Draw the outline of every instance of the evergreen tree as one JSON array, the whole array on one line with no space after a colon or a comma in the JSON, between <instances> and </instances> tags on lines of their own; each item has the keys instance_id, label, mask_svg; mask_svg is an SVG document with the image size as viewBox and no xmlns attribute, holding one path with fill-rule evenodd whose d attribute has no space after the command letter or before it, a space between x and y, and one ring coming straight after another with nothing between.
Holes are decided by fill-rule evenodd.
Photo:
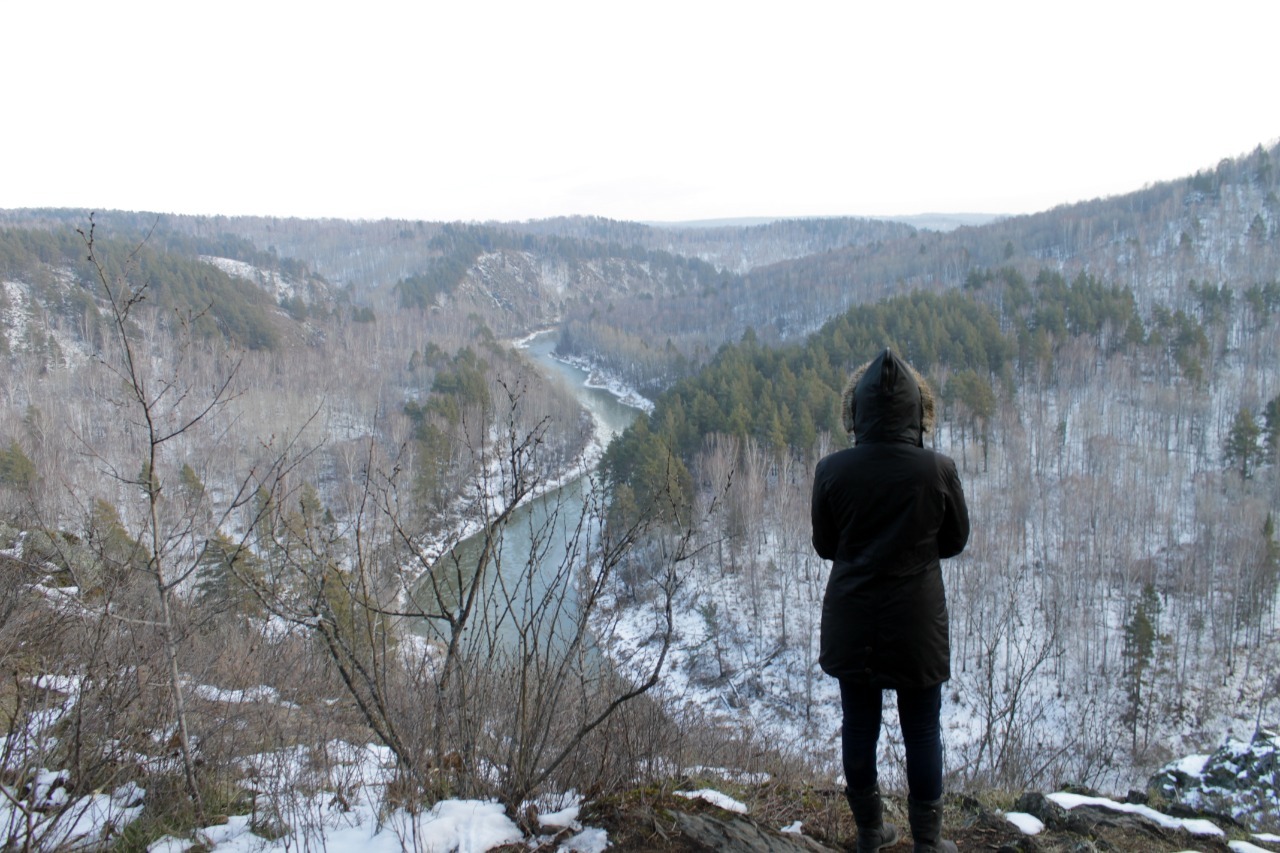
<instances>
[{"instance_id":1,"label":"evergreen tree","mask_svg":"<svg viewBox=\"0 0 1280 853\"><path fill-rule=\"evenodd\" d=\"M987 470L990 436L990 422L996 411L997 402L995 393L989 381L973 369L966 369L953 375L946 388L946 396L949 402L957 403L970 427L977 433L983 449L984 469Z\"/></svg>"},{"instance_id":2,"label":"evergreen tree","mask_svg":"<svg viewBox=\"0 0 1280 853\"><path fill-rule=\"evenodd\" d=\"M1262 431L1256 422L1252 413L1248 408L1242 406L1236 414L1224 445L1224 461L1231 466L1238 466L1242 480L1251 478L1254 467L1264 458L1264 450L1259 441Z\"/></svg>"},{"instance_id":3,"label":"evergreen tree","mask_svg":"<svg viewBox=\"0 0 1280 853\"><path fill-rule=\"evenodd\" d=\"M1263 432L1264 458L1273 463L1279 461L1280 449L1280 394L1268 402L1263 412L1264 422Z\"/></svg>"},{"instance_id":4,"label":"evergreen tree","mask_svg":"<svg viewBox=\"0 0 1280 853\"><path fill-rule=\"evenodd\" d=\"M180 470L179 480L182 492L188 501L195 502L200 500L205 494L205 485L193 468L185 462Z\"/></svg>"},{"instance_id":5,"label":"evergreen tree","mask_svg":"<svg viewBox=\"0 0 1280 853\"><path fill-rule=\"evenodd\" d=\"M0 484L24 491L30 488L36 481L36 471L34 465L15 439L7 449L0 449Z\"/></svg>"},{"instance_id":6,"label":"evergreen tree","mask_svg":"<svg viewBox=\"0 0 1280 853\"><path fill-rule=\"evenodd\" d=\"M1157 632L1162 603L1152 584L1148 583L1143 588L1141 595L1131 616L1125 625L1123 650L1126 703L1122 720L1130 726L1132 750L1137 751L1139 725L1143 718L1144 704L1150 701L1148 688L1154 664L1158 644L1165 641Z\"/></svg>"},{"instance_id":7,"label":"evergreen tree","mask_svg":"<svg viewBox=\"0 0 1280 853\"><path fill-rule=\"evenodd\" d=\"M1251 223L1248 230L1248 237L1254 243L1260 245L1266 242L1268 231L1266 223L1260 214L1256 214Z\"/></svg>"},{"instance_id":8,"label":"evergreen tree","mask_svg":"<svg viewBox=\"0 0 1280 853\"><path fill-rule=\"evenodd\" d=\"M261 561L246 547L237 544L222 532L217 532L206 544L200 559L195 588L195 599L197 606L211 615L226 613L259 616L264 612L254 587L261 588L265 575Z\"/></svg>"}]
</instances>

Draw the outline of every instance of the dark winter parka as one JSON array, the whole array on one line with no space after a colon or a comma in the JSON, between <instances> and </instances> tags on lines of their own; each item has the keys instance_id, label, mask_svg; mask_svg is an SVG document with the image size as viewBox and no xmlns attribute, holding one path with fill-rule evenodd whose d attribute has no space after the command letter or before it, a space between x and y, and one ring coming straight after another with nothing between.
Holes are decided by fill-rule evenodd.
<instances>
[{"instance_id":1,"label":"dark winter parka","mask_svg":"<svg viewBox=\"0 0 1280 853\"><path fill-rule=\"evenodd\" d=\"M953 460L923 447L923 433L932 425L933 395L912 368L887 350L852 376L843 401L844 427L854 435L856 446L826 456L816 467L812 496L813 543L818 555L833 562L822 611L820 665L827 674L857 683L888 688L933 686L949 679L948 615L939 560L962 552L969 535L969 518L961 484Z\"/></svg>"}]
</instances>

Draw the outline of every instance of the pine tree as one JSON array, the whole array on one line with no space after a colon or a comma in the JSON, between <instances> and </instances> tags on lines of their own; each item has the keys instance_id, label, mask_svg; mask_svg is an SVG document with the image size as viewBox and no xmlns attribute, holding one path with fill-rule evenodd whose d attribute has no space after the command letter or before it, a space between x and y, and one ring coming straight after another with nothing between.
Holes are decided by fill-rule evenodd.
<instances>
[{"instance_id":1,"label":"pine tree","mask_svg":"<svg viewBox=\"0 0 1280 853\"><path fill-rule=\"evenodd\" d=\"M1249 408L1242 406L1236 414L1224 445L1224 461L1230 466L1239 466L1242 480L1251 478L1253 469L1264 458L1264 450L1259 441L1262 431Z\"/></svg>"},{"instance_id":2,"label":"pine tree","mask_svg":"<svg viewBox=\"0 0 1280 853\"><path fill-rule=\"evenodd\" d=\"M254 587L260 588L264 582L264 570L261 562L247 547L238 544L221 532L217 532L207 543L200 560L195 589L195 601L201 609L211 614L230 612L245 615L262 615L263 607Z\"/></svg>"},{"instance_id":3,"label":"pine tree","mask_svg":"<svg viewBox=\"0 0 1280 853\"><path fill-rule=\"evenodd\" d=\"M0 449L0 485L7 485L22 491L31 487L36 481L36 471L34 465L16 441L11 441L8 449Z\"/></svg>"},{"instance_id":4,"label":"pine tree","mask_svg":"<svg viewBox=\"0 0 1280 853\"><path fill-rule=\"evenodd\" d=\"M1122 720L1130 726L1132 750L1137 751L1139 722L1143 719L1144 704L1150 701L1146 688L1150 680L1150 673L1154 665L1157 646L1164 640L1158 633L1158 622L1162 604L1152 584L1148 583L1144 588L1132 615L1125 626L1123 651L1126 703Z\"/></svg>"},{"instance_id":5,"label":"pine tree","mask_svg":"<svg viewBox=\"0 0 1280 853\"><path fill-rule=\"evenodd\" d=\"M1277 462L1280 451L1280 395L1271 399L1267 404L1263 411L1264 422L1263 433L1264 459L1273 463Z\"/></svg>"}]
</instances>

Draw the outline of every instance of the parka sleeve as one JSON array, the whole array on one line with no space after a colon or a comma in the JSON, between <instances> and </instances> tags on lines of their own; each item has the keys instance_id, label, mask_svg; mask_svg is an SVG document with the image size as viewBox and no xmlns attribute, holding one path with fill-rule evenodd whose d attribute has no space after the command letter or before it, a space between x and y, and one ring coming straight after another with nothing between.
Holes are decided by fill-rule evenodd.
<instances>
[{"instance_id":1,"label":"parka sleeve","mask_svg":"<svg viewBox=\"0 0 1280 853\"><path fill-rule=\"evenodd\" d=\"M970 532L970 525L968 511L961 483L953 460L941 456L939 468L943 488L945 505L943 519L937 537L939 557L946 558L955 556L962 552L967 543Z\"/></svg>"},{"instance_id":2,"label":"parka sleeve","mask_svg":"<svg viewBox=\"0 0 1280 853\"><path fill-rule=\"evenodd\" d=\"M838 532L832 522L825 494L823 466L820 462L815 471L811 501L812 544L819 557L828 560L834 559L838 543Z\"/></svg>"}]
</instances>

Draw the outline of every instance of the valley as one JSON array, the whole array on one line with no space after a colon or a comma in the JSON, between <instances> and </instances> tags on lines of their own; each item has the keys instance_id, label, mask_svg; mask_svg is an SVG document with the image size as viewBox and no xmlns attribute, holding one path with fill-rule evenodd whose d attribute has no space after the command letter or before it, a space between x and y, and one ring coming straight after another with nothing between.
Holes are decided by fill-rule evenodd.
<instances>
[{"instance_id":1,"label":"valley","mask_svg":"<svg viewBox=\"0 0 1280 853\"><path fill-rule=\"evenodd\" d=\"M242 765L303 749L312 763L287 764L262 799L282 804L332 742L374 743L387 752L393 787L427 798L495 797L514 818L523 804L572 789L591 796L707 768L790 782L836 779L840 725L835 684L817 669L817 621L827 570L809 546L808 492L816 459L845 443L835 408L847 372L885 345L903 354L933 383L944 406L930 444L956 459L975 522L969 550L944 566L951 616L954 672L943 703L950 791L1038 791L1073 784L1114 793L1142 787L1164 764L1280 723L1280 554L1273 517L1280 504L1280 208L1272 147L1194 174L1123 195L941 232L861 219L782 220L761 225L685 228L578 218L518 223L352 222L55 210L0 210L0 546L9 582L0 609L0 657L14 677L0 697L8 773L63 766L75 791L109 789L134 778L169 779L174 801L240 786ZM653 403L604 450L595 417L510 341L544 330L540 345ZM519 510L598 457L581 497L533 521ZM408 591L435 574L455 592L449 607L413 603ZM272 692L232 708L205 699L195 686ZM547 587L484 580L545 563L553 570ZM501 654L464 639L501 622L515 641ZM886 786L902 788L900 743L883 741ZM407 636L397 625L427 615L444 626L436 637ZM1255 808L1236 816L1275 832L1274 818ZM587 648L604 650L612 669L587 661ZM31 723L42 707L59 725ZM584 604L565 613L566 589Z\"/></svg>"}]
</instances>

